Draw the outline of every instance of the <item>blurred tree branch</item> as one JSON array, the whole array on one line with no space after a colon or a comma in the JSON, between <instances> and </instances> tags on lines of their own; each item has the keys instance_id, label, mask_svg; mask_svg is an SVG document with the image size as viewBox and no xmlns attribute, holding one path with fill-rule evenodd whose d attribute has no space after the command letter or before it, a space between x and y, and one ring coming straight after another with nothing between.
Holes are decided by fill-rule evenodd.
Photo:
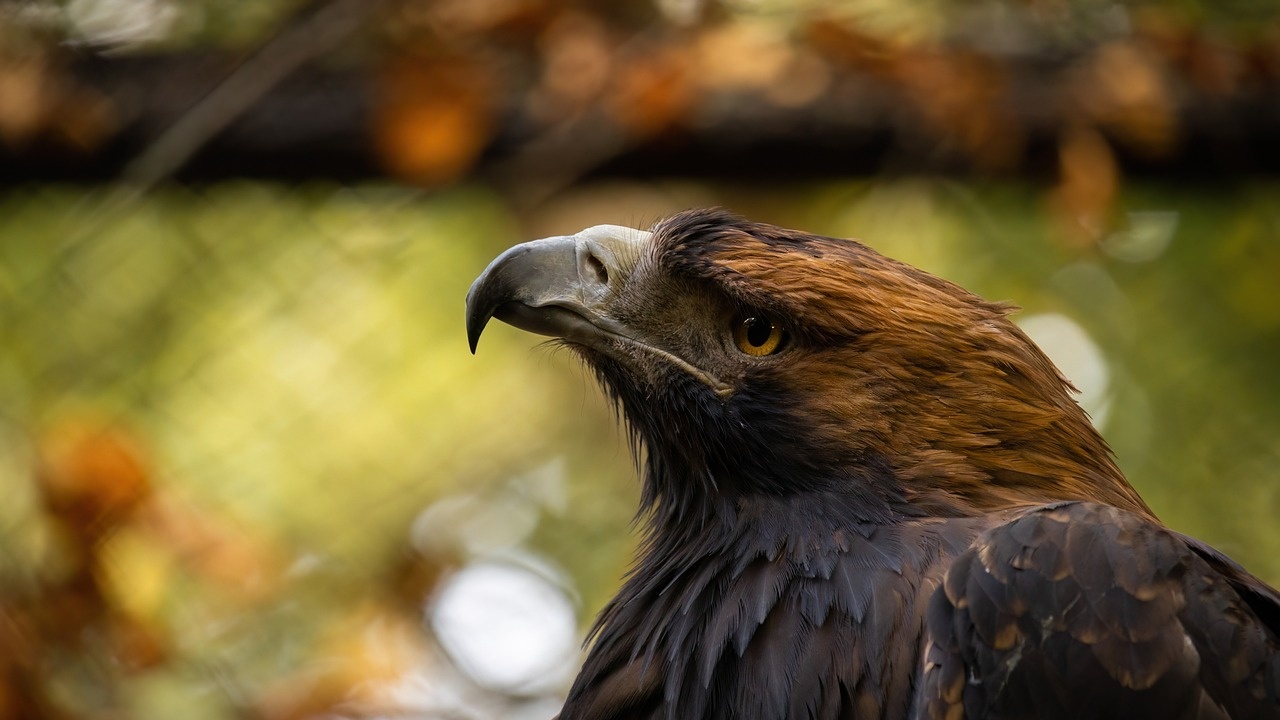
<instances>
[{"instance_id":1,"label":"blurred tree branch","mask_svg":"<svg viewBox=\"0 0 1280 720\"><path fill-rule=\"evenodd\" d=\"M242 176L349 179L390 175L425 187L442 185L476 172L531 199L588 174L671 175L747 178L916 172L1059 178L1084 165L1082 149L1088 147L1093 166L1123 175L1148 173L1194 177L1280 173L1280 18L1236 39L1165 13L1135 11L1120 27L1063 45L1014 25L976 41L959 29L949 38L896 39L873 33L855 21L816 12L780 22L729 16L709 3L682 24L639 13L592 10L557 1L445 2L331 0L311 5L238 67L216 51L124 56L94 55L22 65L0 61L0 86L62 88L43 114L0 102L0 128L22 120L24 132L0 135L0 183L124 178L142 189L173 173L195 180ZM336 64L334 49L362 47Z\"/></svg>"},{"instance_id":2,"label":"blurred tree branch","mask_svg":"<svg viewBox=\"0 0 1280 720\"><path fill-rule=\"evenodd\" d=\"M278 32L179 118L123 168L123 177L136 191L145 191L183 166L210 140L271 91L283 80L314 59L335 49L358 29L379 3L368 0L318 0L305 6Z\"/></svg>"}]
</instances>

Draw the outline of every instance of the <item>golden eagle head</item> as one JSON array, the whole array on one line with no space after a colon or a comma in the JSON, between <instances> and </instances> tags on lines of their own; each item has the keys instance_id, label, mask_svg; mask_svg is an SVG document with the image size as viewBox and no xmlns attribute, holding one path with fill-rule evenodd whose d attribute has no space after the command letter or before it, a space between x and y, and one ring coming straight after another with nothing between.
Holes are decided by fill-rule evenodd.
<instances>
[{"instance_id":1,"label":"golden eagle head","mask_svg":"<svg viewBox=\"0 0 1280 720\"><path fill-rule=\"evenodd\" d=\"M819 236L749 221L720 210L689 210L644 230L605 225L512 247L478 277L467 297L468 333L473 350L490 316L533 332L557 337L584 358L620 407L646 459L644 502L660 524L718 512L752 496L824 493L847 505L863 520L880 521L907 516L960 516L1058 500L1088 499L1151 514L1114 464L1111 453L1071 395L1072 386L1024 333L1007 318L1011 306L989 302L945 280L886 257L856 241Z\"/></svg>"}]
</instances>

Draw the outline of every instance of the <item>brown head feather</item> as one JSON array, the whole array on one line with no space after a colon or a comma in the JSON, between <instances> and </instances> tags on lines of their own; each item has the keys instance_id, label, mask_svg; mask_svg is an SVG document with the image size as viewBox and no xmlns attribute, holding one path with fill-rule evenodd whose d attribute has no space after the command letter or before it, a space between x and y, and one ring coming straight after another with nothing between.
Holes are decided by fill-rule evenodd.
<instances>
[{"instance_id":1,"label":"brown head feather","mask_svg":"<svg viewBox=\"0 0 1280 720\"><path fill-rule=\"evenodd\" d=\"M1095 500L1154 517L1114 463L1110 450L1071 395L1074 388L1025 334L1007 318L1012 306L989 302L952 283L882 255L856 241L817 236L747 221L723 212L701 210L679 214L655 225L652 263L666 272L707 282L737 303L770 312L790 329L796 347L773 370L821 446L886 459L901 484L900 491L915 510L931 516L980 513L1011 506L1075 499Z\"/></svg>"}]
</instances>

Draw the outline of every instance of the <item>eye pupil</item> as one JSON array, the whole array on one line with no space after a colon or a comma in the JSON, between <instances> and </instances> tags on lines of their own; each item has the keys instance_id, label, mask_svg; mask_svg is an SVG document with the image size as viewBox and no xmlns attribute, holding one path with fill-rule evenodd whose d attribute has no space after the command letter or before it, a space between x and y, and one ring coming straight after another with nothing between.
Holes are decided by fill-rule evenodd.
<instances>
[{"instance_id":1,"label":"eye pupil","mask_svg":"<svg viewBox=\"0 0 1280 720\"><path fill-rule=\"evenodd\" d=\"M740 315L734 321L732 332L734 342L740 351L750 356L759 357L774 354L782 347L785 333L782 328L766 316L756 315Z\"/></svg>"},{"instance_id":2,"label":"eye pupil","mask_svg":"<svg viewBox=\"0 0 1280 720\"><path fill-rule=\"evenodd\" d=\"M754 347L762 347L769 341L773 330L773 324L767 320L753 317L745 320L744 323L746 327L746 338L749 344Z\"/></svg>"}]
</instances>

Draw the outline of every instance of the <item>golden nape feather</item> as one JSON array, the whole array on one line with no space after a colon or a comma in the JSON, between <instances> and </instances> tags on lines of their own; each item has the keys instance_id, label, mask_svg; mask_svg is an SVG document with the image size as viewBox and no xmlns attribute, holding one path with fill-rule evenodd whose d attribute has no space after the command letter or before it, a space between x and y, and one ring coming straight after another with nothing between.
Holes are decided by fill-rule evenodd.
<instances>
[{"instance_id":1,"label":"golden nape feather","mask_svg":"<svg viewBox=\"0 0 1280 720\"><path fill-rule=\"evenodd\" d=\"M490 317L560 340L586 360L621 411L644 458L642 507L646 537L633 571L594 627L590 652L562 710L561 718L1280 718L1280 595L1213 548L1164 527L1127 482L1056 367L1007 317L1010 309L859 244L748 221L720 210L693 210L665 219L646 230L605 225L517 246L497 258L476 281L467 298L467 325L473 350Z\"/></svg>"}]
</instances>

